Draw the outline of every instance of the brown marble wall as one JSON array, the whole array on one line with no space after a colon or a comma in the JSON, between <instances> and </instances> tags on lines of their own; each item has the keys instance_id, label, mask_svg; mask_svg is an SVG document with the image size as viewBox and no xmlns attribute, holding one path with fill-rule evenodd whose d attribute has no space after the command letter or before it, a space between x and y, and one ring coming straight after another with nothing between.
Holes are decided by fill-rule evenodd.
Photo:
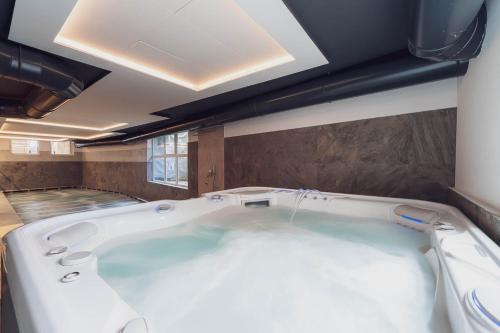
<instances>
[{"instance_id":1,"label":"brown marble wall","mask_svg":"<svg viewBox=\"0 0 500 333\"><path fill-rule=\"evenodd\" d=\"M185 189L147 182L147 165L145 153L143 161L132 161L123 159L120 161L89 161L84 159L83 164L83 186L103 190L118 192L150 201L164 199L187 199L197 196L197 142L189 143L188 154L188 175L189 189ZM128 154L126 150L122 150L124 154Z\"/></svg>"},{"instance_id":2,"label":"brown marble wall","mask_svg":"<svg viewBox=\"0 0 500 333\"><path fill-rule=\"evenodd\" d=\"M222 126L211 128L198 131L198 169L200 171L198 175L198 195L205 193L223 190L224 188L224 127ZM209 170L215 171L213 173L209 171Z\"/></svg>"},{"instance_id":3,"label":"brown marble wall","mask_svg":"<svg viewBox=\"0 0 500 333\"><path fill-rule=\"evenodd\" d=\"M448 202L449 204L458 208L486 234L500 246L500 216L476 203L454 190L450 189L449 192Z\"/></svg>"},{"instance_id":4,"label":"brown marble wall","mask_svg":"<svg viewBox=\"0 0 500 333\"><path fill-rule=\"evenodd\" d=\"M44 188L72 186L81 186L82 178L82 164L78 161L65 162L59 161L0 161L0 190L5 191Z\"/></svg>"},{"instance_id":5,"label":"brown marble wall","mask_svg":"<svg viewBox=\"0 0 500 333\"><path fill-rule=\"evenodd\" d=\"M225 138L225 188L247 186L267 186L293 188L312 188L324 191L420 199L447 202L447 188L454 185L456 119L456 109L454 108L325 125L296 129Z\"/></svg>"},{"instance_id":6,"label":"brown marble wall","mask_svg":"<svg viewBox=\"0 0 500 333\"><path fill-rule=\"evenodd\" d=\"M46 188L73 186L81 186L82 177L81 154L77 151L70 155L51 155L50 150L50 143L46 141L39 141L39 153L34 155L16 154L11 153L11 140L7 139L0 139L0 191L4 191Z\"/></svg>"}]
</instances>

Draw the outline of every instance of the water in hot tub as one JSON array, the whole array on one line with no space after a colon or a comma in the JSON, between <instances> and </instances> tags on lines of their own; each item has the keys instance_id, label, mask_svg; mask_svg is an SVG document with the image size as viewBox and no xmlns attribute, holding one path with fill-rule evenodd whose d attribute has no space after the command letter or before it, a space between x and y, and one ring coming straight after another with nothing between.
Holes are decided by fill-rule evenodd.
<instances>
[{"instance_id":1,"label":"water in hot tub","mask_svg":"<svg viewBox=\"0 0 500 333\"><path fill-rule=\"evenodd\" d=\"M303 210L299 210L293 222L289 222L290 210L278 207L266 208L230 207L201 217L184 224L123 240L116 244L98 249L99 273L122 298L147 320L152 332L184 333L215 332L261 333L296 332L431 332L428 327L432 311L435 283L432 271L422 254L422 249L428 248L429 242L427 235L397 225L375 220L359 219Z\"/></svg>"}]
</instances>

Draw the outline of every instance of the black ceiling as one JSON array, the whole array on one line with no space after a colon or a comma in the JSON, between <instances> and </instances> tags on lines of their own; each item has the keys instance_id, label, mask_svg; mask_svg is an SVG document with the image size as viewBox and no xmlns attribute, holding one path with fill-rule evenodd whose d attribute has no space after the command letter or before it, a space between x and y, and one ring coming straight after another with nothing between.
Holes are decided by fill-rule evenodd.
<instances>
[{"instance_id":1,"label":"black ceiling","mask_svg":"<svg viewBox=\"0 0 500 333\"><path fill-rule=\"evenodd\" d=\"M408 5L409 1L405 0L315 0L311 1L295 0L283 0L287 6L301 24L304 29L331 63L331 69L336 70L403 49L406 49L407 43Z\"/></svg>"},{"instance_id":2,"label":"black ceiling","mask_svg":"<svg viewBox=\"0 0 500 333\"><path fill-rule=\"evenodd\" d=\"M0 3L0 38L3 39L7 39L9 33L15 1L16 0L1 0Z\"/></svg>"},{"instance_id":3,"label":"black ceiling","mask_svg":"<svg viewBox=\"0 0 500 333\"><path fill-rule=\"evenodd\" d=\"M57 56L58 60L62 64L64 68L68 68L74 76L81 80L84 84L84 89L86 89L109 73L108 71L86 64L72 60L63 57ZM0 98L9 99L22 99L27 96L34 86L30 84L2 78L0 78ZM15 0L0 0L0 40L7 40L8 38L10 28L15 4ZM38 50L38 52L48 55L48 53Z\"/></svg>"},{"instance_id":4,"label":"black ceiling","mask_svg":"<svg viewBox=\"0 0 500 333\"><path fill-rule=\"evenodd\" d=\"M287 76L222 94L155 112L154 115L169 117L168 119L119 131L127 133L134 133L158 128L183 121L195 119L212 112L219 107L291 85L368 61L398 51L407 52L407 32L409 5L410 0L285 0L283 1L330 63L325 65Z\"/></svg>"}]
</instances>

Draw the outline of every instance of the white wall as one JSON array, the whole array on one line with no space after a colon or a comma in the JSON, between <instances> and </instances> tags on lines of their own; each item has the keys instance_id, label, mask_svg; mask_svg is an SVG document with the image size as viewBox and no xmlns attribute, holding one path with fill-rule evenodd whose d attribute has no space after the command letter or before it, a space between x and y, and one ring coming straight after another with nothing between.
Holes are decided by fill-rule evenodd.
<instances>
[{"instance_id":1,"label":"white wall","mask_svg":"<svg viewBox=\"0 0 500 333\"><path fill-rule=\"evenodd\" d=\"M365 119L446 108L457 106L457 78L418 85L336 101L331 103L326 103L244 120L225 124L225 137L229 137L297 128Z\"/></svg>"},{"instance_id":2,"label":"white wall","mask_svg":"<svg viewBox=\"0 0 500 333\"><path fill-rule=\"evenodd\" d=\"M471 61L468 71L465 77L459 81L458 97L456 187L458 191L496 209L500 209L500 0L487 1L488 11L488 22L486 38L479 58Z\"/></svg>"},{"instance_id":3,"label":"white wall","mask_svg":"<svg viewBox=\"0 0 500 333\"><path fill-rule=\"evenodd\" d=\"M82 160L84 162L147 162L147 141L142 141L135 144L130 144L89 147L81 148Z\"/></svg>"}]
</instances>

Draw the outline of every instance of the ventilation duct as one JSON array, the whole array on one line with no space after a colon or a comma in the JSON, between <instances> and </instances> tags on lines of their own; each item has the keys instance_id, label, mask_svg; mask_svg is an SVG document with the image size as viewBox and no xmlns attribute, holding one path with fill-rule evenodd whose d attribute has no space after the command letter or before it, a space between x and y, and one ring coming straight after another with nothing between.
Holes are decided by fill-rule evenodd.
<instances>
[{"instance_id":1,"label":"ventilation duct","mask_svg":"<svg viewBox=\"0 0 500 333\"><path fill-rule=\"evenodd\" d=\"M225 110L216 114L216 110L206 110L205 112L212 115L186 122L175 124L162 129L133 135L128 135L119 140L115 139L110 141L97 141L85 143L78 143L78 147L127 143L146 139L160 135L186 130L190 130L218 125L247 118L308 106L371 93L464 75L467 69L468 63L459 61L433 62L417 58L408 54L394 59L392 57L354 69L335 73L266 94L224 107L216 108Z\"/></svg>"},{"instance_id":2,"label":"ventilation duct","mask_svg":"<svg viewBox=\"0 0 500 333\"><path fill-rule=\"evenodd\" d=\"M22 82L34 85L35 87L30 93L28 97L22 101L15 102L11 100L4 104L0 100L0 116L18 117L41 118L48 113L53 111L70 99L74 98L80 94L84 86L83 82L71 75L56 58L45 54L39 51L14 43L3 40L0 40L0 78L8 79Z\"/></svg>"},{"instance_id":3,"label":"ventilation duct","mask_svg":"<svg viewBox=\"0 0 500 333\"><path fill-rule=\"evenodd\" d=\"M411 20L412 24L408 45L410 52L414 55L421 58L438 61L455 60L468 60L478 55L485 35L487 18L486 7L483 0L414 0L413 16Z\"/></svg>"},{"instance_id":4,"label":"ventilation duct","mask_svg":"<svg viewBox=\"0 0 500 333\"><path fill-rule=\"evenodd\" d=\"M23 110L22 105L20 100L14 99L10 99L0 98L0 116L7 117L15 117L23 113Z\"/></svg>"}]
</instances>

